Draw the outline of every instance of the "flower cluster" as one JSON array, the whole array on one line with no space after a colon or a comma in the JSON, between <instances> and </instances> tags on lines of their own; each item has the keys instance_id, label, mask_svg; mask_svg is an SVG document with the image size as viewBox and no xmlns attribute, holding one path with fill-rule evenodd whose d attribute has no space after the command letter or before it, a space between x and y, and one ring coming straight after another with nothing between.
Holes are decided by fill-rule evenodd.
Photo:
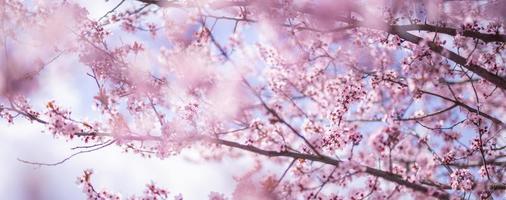
<instances>
[{"instance_id":1,"label":"flower cluster","mask_svg":"<svg viewBox=\"0 0 506 200\"><path fill-rule=\"evenodd\" d=\"M80 132L83 132L83 129L80 128L75 121L71 120L70 116L71 112L63 109L57 106L54 101L50 101L46 106L48 110L46 114L50 119L48 123L48 129L55 135L59 135L66 136L72 139L74 135Z\"/></svg>"},{"instance_id":2,"label":"flower cluster","mask_svg":"<svg viewBox=\"0 0 506 200\"><path fill-rule=\"evenodd\" d=\"M356 126L351 126L353 127L348 127L336 129L337 128L330 129L326 131L325 135L321 139L321 147L326 149L332 152L335 150L342 149L344 146L348 144L357 145L359 144L363 137L359 131L358 131Z\"/></svg>"},{"instance_id":3,"label":"flower cluster","mask_svg":"<svg viewBox=\"0 0 506 200\"><path fill-rule=\"evenodd\" d=\"M89 200L120 200L121 196L117 194L107 191L108 190L97 191L91 182L91 178L93 174L93 170L85 170L82 176L78 177L76 183L81 186L84 193ZM125 199L132 200L158 200L167 199L169 192L165 189L157 187L155 184L151 183L146 185L146 188L141 196L132 196ZM181 200L183 199L181 195L176 195L175 198L177 200Z\"/></svg>"},{"instance_id":4,"label":"flower cluster","mask_svg":"<svg viewBox=\"0 0 506 200\"><path fill-rule=\"evenodd\" d=\"M394 126L389 126L391 127L387 127L370 137L370 143L375 150L381 153L385 153L385 151L392 147L400 141L401 137L401 132L398 127Z\"/></svg>"},{"instance_id":5,"label":"flower cluster","mask_svg":"<svg viewBox=\"0 0 506 200\"><path fill-rule=\"evenodd\" d=\"M14 121L14 116L7 111L9 110L7 110L2 106L4 105L0 105L0 118L2 118L6 120L7 122L12 124Z\"/></svg>"},{"instance_id":6,"label":"flower cluster","mask_svg":"<svg viewBox=\"0 0 506 200\"><path fill-rule=\"evenodd\" d=\"M227 199L224 194L216 192L212 192L208 195L209 199L210 200L227 200Z\"/></svg>"},{"instance_id":7,"label":"flower cluster","mask_svg":"<svg viewBox=\"0 0 506 200\"><path fill-rule=\"evenodd\" d=\"M324 92L329 96L333 98L331 102L332 102L333 107L328 114L328 118L333 124L340 125L343 116L350 108L351 104L361 99L366 96L366 93L363 86L353 77L353 75L343 77L329 80L325 84Z\"/></svg>"},{"instance_id":8,"label":"flower cluster","mask_svg":"<svg viewBox=\"0 0 506 200\"><path fill-rule=\"evenodd\" d=\"M475 184L473 177L473 176L468 169L456 169L450 176L450 181L452 189L459 190L471 191L473 187Z\"/></svg>"},{"instance_id":9,"label":"flower cluster","mask_svg":"<svg viewBox=\"0 0 506 200\"><path fill-rule=\"evenodd\" d=\"M83 193L86 195L87 199L106 200L120 200L120 196L116 194L109 192L105 190L98 192L93 186L91 182L91 177L94 171L90 170L85 170L82 176L78 177L76 181L78 185L81 185Z\"/></svg>"}]
</instances>

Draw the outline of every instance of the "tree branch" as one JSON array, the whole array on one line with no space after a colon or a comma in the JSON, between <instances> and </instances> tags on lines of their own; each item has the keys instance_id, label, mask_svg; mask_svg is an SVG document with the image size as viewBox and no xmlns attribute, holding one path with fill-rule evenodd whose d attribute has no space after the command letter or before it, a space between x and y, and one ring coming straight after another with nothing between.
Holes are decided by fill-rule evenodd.
<instances>
[{"instance_id":1,"label":"tree branch","mask_svg":"<svg viewBox=\"0 0 506 200\"><path fill-rule=\"evenodd\" d=\"M374 29L388 32L389 33L394 34L407 41L418 44L424 39L409 33L406 31L413 30L426 30L439 31L450 35L454 35L458 32L454 29L448 28L441 28L430 25L423 26L415 25L390 25L385 23L383 24L368 24L361 21L333 14L326 17L334 18L335 20L347 23L352 26L357 25L366 28ZM467 59L449 50L430 41L427 41L429 48L433 51L445 57L462 66L502 89L506 91L506 79L488 71L485 69L475 64L467 62ZM233 1L225 0L215 2L210 6L216 9L220 9L229 7L248 6L255 4L256 1ZM465 31L465 36L478 38L484 41L494 41L503 42L506 40L505 35L493 35L470 31ZM322 14L310 6L307 6L296 9L300 12L318 16L321 16ZM271 3L271 7L279 7L282 5L275 3Z\"/></svg>"},{"instance_id":2,"label":"tree branch","mask_svg":"<svg viewBox=\"0 0 506 200\"><path fill-rule=\"evenodd\" d=\"M426 94L433 96L435 96L447 101L454 103L454 104L463 108L469 111L469 112L476 113L486 118L499 125L503 126L506 124L505 123L498 119L486 113L480 112L476 109L460 101L449 98L439 94L420 89L417 90L421 92L421 93ZM408 85L399 81L390 79L382 79L384 80L393 83L397 84L403 87L408 87Z\"/></svg>"},{"instance_id":3,"label":"tree branch","mask_svg":"<svg viewBox=\"0 0 506 200\"><path fill-rule=\"evenodd\" d=\"M412 31L426 31L433 32L442 33L453 36L457 35L458 32L457 29L446 27L442 27L433 25L425 24L411 24L409 25L391 25L390 28L396 30L403 32ZM463 36L468 37L479 39L483 41L484 42L506 42L506 35L502 34L491 34L483 33L476 31L465 30L461 32Z\"/></svg>"},{"instance_id":4,"label":"tree branch","mask_svg":"<svg viewBox=\"0 0 506 200\"><path fill-rule=\"evenodd\" d=\"M343 162L330 157L322 155L321 156L306 154L299 153L287 151L271 151L265 150L252 146L245 145L230 141L214 138L209 138L209 137L204 139L212 143L218 144L243 150L270 157L289 157L297 159L302 159L320 162L331 165L338 166ZM429 192L429 188L416 183L410 182L404 179L399 175L366 166L364 172L371 175L382 178L389 181L393 182L411 189L415 191L421 192L426 194ZM432 195L439 199L449 199L449 195L445 193L436 192Z\"/></svg>"},{"instance_id":5,"label":"tree branch","mask_svg":"<svg viewBox=\"0 0 506 200\"><path fill-rule=\"evenodd\" d=\"M495 74L490 72L483 68L477 65L472 63L468 63L467 59L443 47L438 45L431 41L426 41L430 49L435 52L447 58L469 70L502 89L506 89L506 79L503 78ZM405 40L413 43L418 44L424 40L420 37L416 36L405 31L394 29L396 28L390 28L388 31L389 33L397 35L401 38Z\"/></svg>"}]
</instances>

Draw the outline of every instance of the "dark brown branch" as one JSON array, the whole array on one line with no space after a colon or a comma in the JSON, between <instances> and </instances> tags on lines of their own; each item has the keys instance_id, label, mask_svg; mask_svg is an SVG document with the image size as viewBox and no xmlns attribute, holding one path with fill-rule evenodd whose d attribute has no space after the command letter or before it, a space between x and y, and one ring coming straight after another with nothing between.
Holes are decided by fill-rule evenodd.
<instances>
[{"instance_id":1,"label":"dark brown branch","mask_svg":"<svg viewBox=\"0 0 506 200\"><path fill-rule=\"evenodd\" d=\"M426 94L433 96L435 96L447 101L451 102L469 111L469 112L476 113L481 116L486 118L499 125L505 126L505 123L498 119L486 113L480 112L476 109L460 101L449 98L439 94L420 89L417 90L421 92L421 93ZM382 79L384 80L393 83L397 84L403 87L408 87L408 85L397 80L387 79Z\"/></svg>"},{"instance_id":2,"label":"dark brown branch","mask_svg":"<svg viewBox=\"0 0 506 200\"><path fill-rule=\"evenodd\" d=\"M243 81L247 86L254 94L260 101L262 106L280 122L290 129L293 133L303 140L305 144L309 146L310 149L318 155L320 155L319 151L301 134L289 123L282 118L276 111L269 107L261 97L260 94L257 94L253 87L244 79L243 80Z\"/></svg>"},{"instance_id":3,"label":"dark brown branch","mask_svg":"<svg viewBox=\"0 0 506 200\"><path fill-rule=\"evenodd\" d=\"M451 99L438 94L422 90L421 91L422 93L427 94L434 96L436 96L448 101L452 102L457 105L463 108L464 108L470 112L475 113L484 117L499 125L505 126L505 123L498 119L486 113L480 112L479 113L477 109L471 107L463 102Z\"/></svg>"},{"instance_id":4,"label":"dark brown branch","mask_svg":"<svg viewBox=\"0 0 506 200\"><path fill-rule=\"evenodd\" d=\"M270 157L289 157L297 159L302 159L320 162L331 165L338 166L343 162L330 157L322 155L320 156L308 154L305 154L287 151L271 151L265 150L252 146L245 145L230 141L220 139L212 138L206 138L206 140L213 143L220 144L226 146L244 150L258 154ZM411 189L415 191L421 192L426 194L429 192L429 188L416 183L410 182L404 179L399 175L377 169L369 167L363 167L365 168L364 172L371 175L382 178L389 181L393 182ZM449 199L449 194L437 192L433 194L435 198L442 199Z\"/></svg>"},{"instance_id":5,"label":"dark brown branch","mask_svg":"<svg viewBox=\"0 0 506 200\"><path fill-rule=\"evenodd\" d=\"M335 166L339 166L342 161L340 161L324 155L318 155L306 154L288 151L271 151L265 150L252 146L245 145L230 141L202 136L194 139L200 139L209 142L243 150L270 157L290 157L294 159L301 159L315 161ZM398 184L419 192L425 193L429 193L429 188L421 185L404 180L401 176L388 172L369 167L363 167L365 168L364 172L373 176L380 177L384 179ZM155 136L131 136L125 136L111 141L111 142L93 149L78 152L59 162L53 163L42 163L34 162L18 159L20 161L24 163L42 166L52 166L60 164L79 154L90 152L103 148L112 144L116 141L124 139L129 140L136 140L140 141L151 140L158 141L163 140L159 137ZM76 133L75 136L111 136L110 134L102 133L95 133ZM449 194L437 192L432 195L439 199L449 199Z\"/></svg>"},{"instance_id":6,"label":"dark brown branch","mask_svg":"<svg viewBox=\"0 0 506 200\"><path fill-rule=\"evenodd\" d=\"M442 33L453 36L457 35L458 31L454 28L444 27L434 25L424 24L411 24L409 25L391 25L389 29L395 29L402 32L413 31L425 31ZM478 31L465 30L461 32L463 36L479 39L485 42L506 42L506 35L502 34L496 34L482 33ZM217 1L211 4L211 8L216 9L222 9L230 7L238 7L253 6L259 3L255 1L240 1L225 0L221 1ZM158 0L137 0L142 2L151 4L155 4L161 7L179 7L179 5L175 4L174 1ZM301 8L297 8L299 12L315 15L322 15L319 12L310 6L306 6ZM268 6L280 8L284 5L274 2L260 2L263 3L270 3L270 5ZM329 16L332 17L337 17L335 16Z\"/></svg>"},{"instance_id":7,"label":"dark brown branch","mask_svg":"<svg viewBox=\"0 0 506 200\"><path fill-rule=\"evenodd\" d=\"M438 115L450 110L458 106L456 105L458 104L453 104L453 105L439 111L422 116L418 117L406 118L401 118L397 119L400 121L404 121L421 120L430 117Z\"/></svg>"},{"instance_id":8,"label":"dark brown branch","mask_svg":"<svg viewBox=\"0 0 506 200\"><path fill-rule=\"evenodd\" d=\"M391 29L404 32L411 31L426 31L433 32L442 33L453 36L457 35L458 32L457 29L446 27L442 27L433 25L425 24L412 24L408 25L391 25ZM461 32L463 36L468 37L479 39L485 42L506 42L506 35L502 34L491 34L483 33L476 31L465 30Z\"/></svg>"},{"instance_id":9,"label":"dark brown branch","mask_svg":"<svg viewBox=\"0 0 506 200\"><path fill-rule=\"evenodd\" d=\"M443 47L438 45L431 41L425 41L431 50L447 58L469 70L502 89L506 89L506 79L503 78L495 74L490 72L483 68L475 64L467 62L467 59ZM405 31L398 30L394 28L388 30L389 33L397 35L401 38L405 40L413 43L418 44L423 41L423 38L416 36Z\"/></svg>"},{"instance_id":10,"label":"dark brown branch","mask_svg":"<svg viewBox=\"0 0 506 200\"><path fill-rule=\"evenodd\" d=\"M457 168L465 168L480 167L484 166L484 162L482 161L480 161L478 162L466 164L462 163L453 163L447 165L453 166ZM506 166L506 162L502 162L493 160L489 160L486 162L488 165L501 166Z\"/></svg>"},{"instance_id":11,"label":"dark brown branch","mask_svg":"<svg viewBox=\"0 0 506 200\"><path fill-rule=\"evenodd\" d=\"M472 63L468 63L467 59L443 47L438 45L431 41L427 41L429 48L433 51L445 57L462 66L502 89L506 89L506 79L488 71L484 68ZM415 27L408 25L399 26L386 24L369 24L356 20L334 14L334 15L327 16L335 19L339 21L347 23L352 26L358 25L366 28L384 31L396 35L405 40L413 43L418 44L424 39L407 32L409 30L413 30ZM246 6L253 5L256 1L230 1L227 0L223 1L218 1L211 6L216 9L238 6ZM483 37L479 39L489 41L495 39L500 39L500 41L504 41L504 35L492 36L489 34L485 34L477 32L467 31L466 36ZM318 16L322 14L310 6L307 6L302 8L298 8L299 13L300 12ZM436 30L434 26L429 25L425 26L422 26L421 29L432 29ZM452 30L446 29L441 29L444 33L453 34ZM270 6L277 7L282 6L272 2Z\"/></svg>"},{"instance_id":12,"label":"dark brown branch","mask_svg":"<svg viewBox=\"0 0 506 200\"><path fill-rule=\"evenodd\" d=\"M442 33L453 36L457 35L458 31L454 28L435 26L437 25L421 24L413 24L411 25L391 25L389 29L395 29L402 32L413 31L425 31ZM461 32L463 36L479 39L485 42L506 42L506 35L502 34L494 34L482 33L478 31L465 30ZM221 9L229 7L241 7L255 5L255 1L235 1L226 0L222 1L217 1L210 6L216 9ZM310 6L305 6L307 7L298 8L298 11L301 12L314 15L323 15ZM272 2L270 6L277 7L282 7L283 5L273 2Z\"/></svg>"},{"instance_id":13,"label":"dark brown branch","mask_svg":"<svg viewBox=\"0 0 506 200\"><path fill-rule=\"evenodd\" d=\"M42 124L48 124L48 122L39 118L38 117L31 114L27 112L23 111L20 110L14 107L13 104L11 104L12 108L6 107L1 108L3 109L17 113L24 116L30 120L33 120Z\"/></svg>"}]
</instances>

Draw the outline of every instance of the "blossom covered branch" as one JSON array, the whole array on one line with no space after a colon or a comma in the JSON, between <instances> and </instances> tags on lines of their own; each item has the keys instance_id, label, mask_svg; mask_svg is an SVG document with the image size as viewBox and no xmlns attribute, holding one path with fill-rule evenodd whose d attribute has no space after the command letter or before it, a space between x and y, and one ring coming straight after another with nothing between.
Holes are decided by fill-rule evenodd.
<instances>
[{"instance_id":1,"label":"blossom covered branch","mask_svg":"<svg viewBox=\"0 0 506 200\"><path fill-rule=\"evenodd\" d=\"M209 191L209 199L403 199L487 199L503 197L506 191L505 91L506 87L506 37L502 12L506 5L500 1L372 1L326 0L317 1L265 0L145 0L113 2L109 10L91 15L86 7L92 2L77 3L71 1L31 2L0 0L0 40L0 116L5 124L41 125L50 136L80 143L58 162L48 162L43 158L28 160L21 154L18 161L29 165L58 167L63 163L80 159L79 155L109 147L150 159L162 159L190 152L200 156L203 161L244 159L255 164L248 169L232 170L236 178L233 192ZM84 169L78 181L87 199L121 199L123 195L100 189L91 181L92 171ZM132 196L126 199L181 199L185 194L174 193L150 182L141 196ZM77 103L61 100L64 91L48 97L48 91L58 90L63 74L70 74L76 83L66 82L81 101Z\"/></svg>"}]
</instances>

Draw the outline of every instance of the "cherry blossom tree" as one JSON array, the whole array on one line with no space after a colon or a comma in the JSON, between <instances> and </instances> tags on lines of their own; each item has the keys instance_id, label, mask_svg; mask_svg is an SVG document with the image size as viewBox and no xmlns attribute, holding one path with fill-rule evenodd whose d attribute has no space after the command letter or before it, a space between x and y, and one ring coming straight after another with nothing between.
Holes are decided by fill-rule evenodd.
<instances>
[{"instance_id":1,"label":"cherry blossom tree","mask_svg":"<svg viewBox=\"0 0 506 200\"><path fill-rule=\"evenodd\" d=\"M186 150L196 151L206 160L248 158L256 162L237 179L237 187L231 195L209 190L209 199L500 199L506 198L506 66L505 1L439 0L155 0L121 1L101 18L92 18L83 5L70 1L34 1L0 0L1 32L0 117L12 124L24 120L45 126L45 133L81 143L81 151L55 164L19 159L29 165L56 167L76 155L112 146L148 159L161 159L179 155ZM96 114L92 119L77 115L69 108L49 98L37 103L29 97L47 84L38 76L57 59L75 59L81 72L76 76L96 82L95 90L75 89L88 95ZM90 169L83 169L84 173L77 181L89 199L121 199L121 194L95 189ZM144 193L126 199L184 199L178 192L149 183ZM270 166L284 167L279 173L266 173ZM100 4L105 2L88 0L87 4Z\"/></svg>"}]
</instances>

